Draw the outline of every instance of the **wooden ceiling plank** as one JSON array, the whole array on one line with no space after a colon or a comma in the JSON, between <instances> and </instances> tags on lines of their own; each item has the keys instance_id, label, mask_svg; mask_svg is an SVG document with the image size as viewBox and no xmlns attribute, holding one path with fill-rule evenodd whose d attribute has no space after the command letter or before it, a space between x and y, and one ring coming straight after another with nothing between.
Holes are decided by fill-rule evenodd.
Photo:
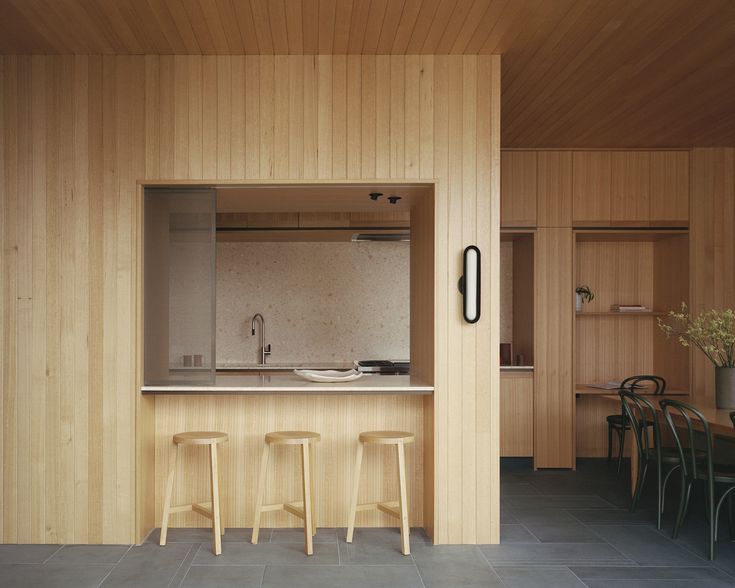
<instances>
[{"instance_id":1,"label":"wooden ceiling plank","mask_svg":"<svg viewBox=\"0 0 735 588\"><path fill-rule=\"evenodd\" d=\"M203 13L202 7L199 0L183 0L185 9L193 30L202 54L214 54L216 50L213 37Z\"/></svg>"},{"instance_id":2,"label":"wooden ceiling plank","mask_svg":"<svg viewBox=\"0 0 735 588\"><path fill-rule=\"evenodd\" d=\"M238 28L242 39L244 51L245 55L254 55L260 53L257 37L255 29L255 24L251 6L249 2L239 0L234 3L234 9Z\"/></svg>"},{"instance_id":3,"label":"wooden ceiling plank","mask_svg":"<svg viewBox=\"0 0 735 588\"><path fill-rule=\"evenodd\" d=\"M449 54L455 44L458 34L465 24L469 16L473 9L477 10L476 5L480 4L482 9L487 2L477 2L473 0L459 0L456 4L441 36L436 46L435 53L442 54Z\"/></svg>"},{"instance_id":4,"label":"wooden ceiling plank","mask_svg":"<svg viewBox=\"0 0 735 588\"><path fill-rule=\"evenodd\" d=\"M173 52L172 47L162 29L155 14L152 10L147 0L130 0L126 3L120 3L119 6L120 13L139 39L142 46L146 54L169 54Z\"/></svg>"},{"instance_id":5,"label":"wooden ceiling plank","mask_svg":"<svg viewBox=\"0 0 735 588\"><path fill-rule=\"evenodd\" d=\"M332 54L333 50L335 22L336 14L336 0L319 0L319 17L318 40L318 48L319 54Z\"/></svg>"},{"instance_id":6,"label":"wooden ceiling plank","mask_svg":"<svg viewBox=\"0 0 735 588\"><path fill-rule=\"evenodd\" d=\"M416 23L419 11L423 3L423 0L405 0L402 13L395 34L392 47L390 53L395 54L406 54L408 45Z\"/></svg>"},{"instance_id":7,"label":"wooden ceiling plank","mask_svg":"<svg viewBox=\"0 0 735 588\"><path fill-rule=\"evenodd\" d=\"M405 0L391 0L387 6L382 25L377 47L376 54L391 54L396 34L405 5Z\"/></svg>"},{"instance_id":8,"label":"wooden ceiling plank","mask_svg":"<svg viewBox=\"0 0 735 588\"><path fill-rule=\"evenodd\" d=\"M268 17L272 40L274 53L278 55L285 55L289 53L286 16L284 0L270 0L267 4Z\"/></svg>"},{"instance_id":9,"label":"wooden ceiling plank","mask_svg":"<svg viewBox=\"0 0 735 588\"><path fill-rule=\"evenodd\" d=\"M412 33L407 47L405 53L408 54L420 54L423 46L440 4L440 0L424 0L421 5L419 12L416 18Z\"/></svg>"},{"instance_id":10,"label":"wooden ceiling plank","mask_svg":"<svg viewBox=\"0 0 735 588\"><path fill-rule=\"evenodd\" d=\"M350 29L353 6L353 0L339 0L336 5L335 22L333 40L333 53L339 55L348 53Z\"/></svg>"},{"instance_id":11,"label":"wooden ceiling plank","mask_svg":"<svg viewBox=\"0 0 735 588\"><path fill-rule=\"evenodd\" d=\"M465 48L464 53L471 54L479 53L480 49L482 48L504 12L509 0L492 0L471 37L470 40Z\"/></svg>"},{"instance_id":12,"label":"wooden ceiling plank","mask_svg":"<svg viewBox=\"0 0 735 588\"><path fill-rule=\"evenodd\" d=\"M161 0L140 0L146 3L153 20L157 23L160 33L164 38L169 49L168 54L180 54L189 53L190 49L184 40L184 36L180 31L166 3Z\"/></svg>"},{"instance_id":13,"label":"wooden ceiling plank","mask_svg":"<svg viewBox=\"0 0 735 588\"><path fill-rule=\"evenodd\" d=\"M250 0L255 32L256 37L260 54L270 55L274 55L274 48L268 10L268 0Z\"/></svg>"},{"instance_id":14,"label":"wooden ceiling plank","mask_svg":"<svg viewBox=\"0 0 735 588\"><path fill-rule=\"evenodd\" d=\"M511 1L506 5L500 18L488 36L485 42L478 52L481 54L495 54L502 53L501 42L505 35L513 26L522 27L524 22L522 17L529 11L529 5L525 2Z\"/></svg>"},{"instance_id":15,"label":"wooden ceiling plank","mask_svg":"<svg viewBox=\"0 0 735 588\"><path fill-rule=\"evenodd\" d=\"M215 0L220 22L224 33L229 55L242 54L245 50L240 28L239 28L233 0Z\"/></svg>"},{"instance_id":16,"label":"wooden ceiling plank","mask_svg":"<svg viewBox=\"0 0 735 588\"><path fill-rule=\"evenodd\" d=\"M16 14L20 15L23 21L31 26L35 37L43 39L44 43L52 47L51 53L71 53L71 48L68 43L66 32L64 28L58 26L58 20L52 18L53 22L49 22L49 12L44 5L44 0L35 0L28 2L21 0L13 0L13 7L17 10ZM12 52L17 54L22 52L17 50Z\"/></svg>"},{"instance_id":17,"label":"wooden ceiling plank","mask_svg":"<svg viewBox=\"0 0 735 588\"><path fill-rule=\"evenodd\" d=\"M492 0L475 0L472 5L464 21L456 34L450 47L447 52L454 54L464 54L467 47L475 33L478 29L485 15L490 9L493 3Z\"/></svg>"},{"instance_id":18,"label":"wooden ceiling plank","mask_svg":"<svg viewBox=\"0 0 735 588\"><path fill-rule=\"evenodd\" d=\"M318 54L319 6L318 0L302 0L302 16L303 28L302 32L304 51L305 54Z\"/></svg>"},{"instance_id":19,"label":"wooden ceiling plank","mask_svg":"<svg viewBox=\"0 0 735 588\"><path fill-rule=\"evenodd\" d=\"M175 28L181 37L185 47L185 53L190 54L199 54L202 50L187 12L180 0L149 0L155 4L164 4L166 11L170 14L175 26ZM163 12L163 6L160 10Z\"/></svg>"},{"instance_id":20,"label":"wooden ceiling plank","mask_svg":"<svg viewBox=\"0 0 735 588\"><path fill-rule=\"evenodd\" d=\"M302 5L300 0L285 0L285 12L287 35L288 48L289 54L300 54L304 53L303 32Z\"/></svg>"},{"instance_id":21,"label":"wooden ceiling plank","mask_svg":"<svg viewBox=\"0 0 735 588\"><path fill-rule=\"evenodd\" d=\"M14 5L20 1L21 6L27 4L21 0L12 0L8 2L0 2L0 54L29 54L34 53L49 54L57 52L55 46L45 37L32 20L27 19L19 8Z\"/></svg>"},{"instance_id":22,"label":"wooden ceiling plank","mask_svg":"<svg viewBox=\"0 0 735 588\"><path fill-rule=\"evenodd\" d=\"M377 48L380 34L385 16L388 3L388 0L372 0L370 4L370 8L365 28L365 33L361 53L365 55L373 55L377 53Z\"/></svg>"},{"instance_id":23,"label":"wooden ceiling plank","mask_svg":"<svg viewBox=\"0 0 735 588\"><path fill-rule=\"evenodd\" d=\"M420 51L423 54L436 54L438 44L445 30L446 30L455 8L460 5L457 0L440 0L440 2Z\"/></svg>"}]
</instances>

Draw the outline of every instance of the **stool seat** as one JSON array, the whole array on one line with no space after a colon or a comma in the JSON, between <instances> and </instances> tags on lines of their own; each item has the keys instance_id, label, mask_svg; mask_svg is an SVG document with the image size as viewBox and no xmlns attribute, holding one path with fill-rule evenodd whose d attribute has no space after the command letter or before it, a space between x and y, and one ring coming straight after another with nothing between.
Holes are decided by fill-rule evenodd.
<instances>
[{"instance_id":1,"label":"stool seat","mask_svg":"<svg viewBox=\"0 0 735 588\"><path fill-rule=\"evenodd\" d=\"M279 431L267 433L265 436L266 443L273 444L289 444L298 445L306 443L311 443L320 441L321 438L319 433L304 431Z\"/></svg>"},{"instance_id":2,"label":"stool seat","mask_svg":"<svg viewBox=\"0 0 735 588\"><path fill-rule=\"evenodd\" d=\"M228 441L228 436L226 433L205 431L197 431L193 432L186 432L175 434L173 437L173 442L178 445L207 445L224 443Z\"/></svg>"},{"instance_id":3,"label":"stool seat","mask_svg":"<svg viewBox=\"0 0 735 588\"><path fill-rule=\"evenodd\" d=\"M410 443L415 441L415 436L411 433L399 431L370 431L360 433L359 438L359 442L370 444L385 444Z\"/></svg>"}]
</instances>

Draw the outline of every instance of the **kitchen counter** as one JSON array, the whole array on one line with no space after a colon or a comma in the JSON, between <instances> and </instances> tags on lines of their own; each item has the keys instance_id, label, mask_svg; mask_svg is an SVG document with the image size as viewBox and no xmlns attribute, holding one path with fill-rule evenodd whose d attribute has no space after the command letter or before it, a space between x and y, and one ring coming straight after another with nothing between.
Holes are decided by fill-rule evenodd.
<instances>
[{"instance_id":1,"label":"kitchen counter","mask_svg":"<svg viewBox=\"0 0 735 588\"><path fill-rule=\"evenodd\" d=\"M533 372L535 366L500 366L500 372Z\"/></svg>"},{"instance_id":2,"label":"kitchen counter","mask_svg":"<svg viewBox=\"0 0 735 588\"><path fill-rule=\"evenodd\" d=\"M411 376L375 375L366 375L357 380L343 383L323 383L311 382L293 374L264 375L248 374L237 375L217 374L214 384L198 383L174 383L167 385L148 385L141 388L142 394L171 395L232 394L237 395L265 395L269 394L324 395L332 394L343 395L387 394L391 395L400 394L428 395L433 393L433 387Z\"/></svg>"}]
</instances>

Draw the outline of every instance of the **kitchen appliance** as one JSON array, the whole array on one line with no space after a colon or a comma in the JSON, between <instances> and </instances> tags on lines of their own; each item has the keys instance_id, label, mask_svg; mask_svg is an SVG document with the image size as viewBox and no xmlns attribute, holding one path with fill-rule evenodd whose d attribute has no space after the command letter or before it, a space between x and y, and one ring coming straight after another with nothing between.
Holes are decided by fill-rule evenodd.
<instances>
[{"instance_id":1,"label":"kitchen appliance","mask_svg":"<svg viewBox=\"0 0 735 588\"><path fill-rule=\"evenodd\" d=\"M410 371L410 362L407 360L355 360L354 364L356 369L361 372L385 375L408 375Z\"/></svg>"}]
</instances>

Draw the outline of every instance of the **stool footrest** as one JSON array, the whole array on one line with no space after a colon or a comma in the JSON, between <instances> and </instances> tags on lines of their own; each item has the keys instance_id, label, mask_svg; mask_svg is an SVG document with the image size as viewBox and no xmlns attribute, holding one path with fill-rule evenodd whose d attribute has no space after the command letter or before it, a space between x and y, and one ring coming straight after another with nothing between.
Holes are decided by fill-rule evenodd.
<instances>
[{"instance_id":1,"label":"stool footrest","mask_svg":"<svg viewBox=\"0 0 735 588\"><path fill-rule=\"evenodd\" d=\"M288 512L293 515L305 520L305 513L303 507L303 502L298 503L284 503L284 510Z\"/></svg>"},{"instance_id":2,"label":"stool footrest","mask_svg":"<svg viewBox=\"0 0 735 588\"><path fill-rule=\"evenodd\" d=\"M398 501L384 501L386 502L365 503L357 505L356 510L359 512L369 510L375 510L375 509L400 519L401 518Z\"/></svg>"}]
</instances>

